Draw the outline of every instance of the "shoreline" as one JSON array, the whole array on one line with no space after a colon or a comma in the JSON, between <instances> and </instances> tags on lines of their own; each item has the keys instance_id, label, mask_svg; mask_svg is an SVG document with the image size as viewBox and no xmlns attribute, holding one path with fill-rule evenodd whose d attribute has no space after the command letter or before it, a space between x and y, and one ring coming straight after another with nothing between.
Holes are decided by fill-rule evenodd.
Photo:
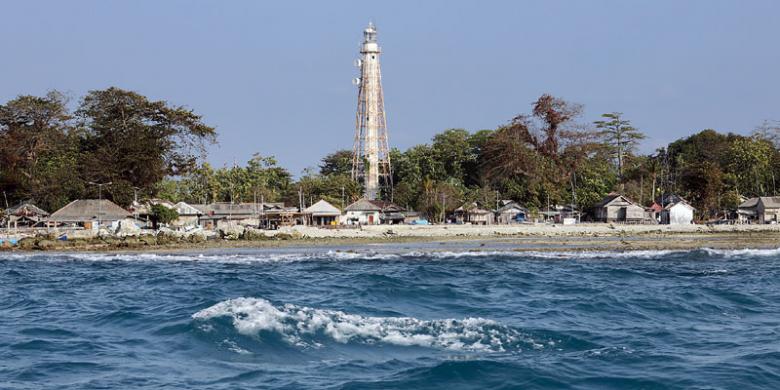
<instances>
[{"instance_id":1,"label":"shoreline","mask_svg":"<svg viewBox=\"0 0 780 390\"><path fill-rule=\"evenodd\" d=\"M235 240L217 239L195 239L191 237L151 236L108 237L60 241L49 238L27 238L16 247L1 248L0 253L73 252L147 252L164 253L205 251L221 249L328 248L371 246L379 244L397 245L430 244L441 250L457 245L473 247L477 250L540 251L572 252L579 251L689 250L706 248L719 249L780 249L780 225L736 225L714 226L694 225L671 228L657 225L629 225L621 226L584 224L571 226L538 225L518 226L406 226L402 225L368 226L361 229L321 229L309 227L294 227L272 232L267 236L254 234L250 237Z\"/></svg>"}]
</instances>

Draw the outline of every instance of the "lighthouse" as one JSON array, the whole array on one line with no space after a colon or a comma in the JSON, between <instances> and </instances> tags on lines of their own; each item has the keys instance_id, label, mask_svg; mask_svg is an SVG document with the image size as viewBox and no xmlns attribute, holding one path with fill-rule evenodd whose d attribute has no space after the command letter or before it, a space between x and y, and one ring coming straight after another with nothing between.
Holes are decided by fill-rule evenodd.
<instances>
[{"instance_id":1,"label":"lighthouse","mask_svg":"<svg viewBox=\"0 0 780 390\"><path fill-rule=\"evenodd\" d=\"M384 100L382 86L380 60L381 50L377 41L377 28L370 22L368 26L363 32L364 37L360 52L360 58L354 62L359 69L361 75L353 81L358 86L358 101L356 115L356 126L353 150L352 179L362 183L364 188L364 197L370 200L383 199L392 200L392 178L388 143L387 124L384 106Z\"/></svg>"}]
</instances>

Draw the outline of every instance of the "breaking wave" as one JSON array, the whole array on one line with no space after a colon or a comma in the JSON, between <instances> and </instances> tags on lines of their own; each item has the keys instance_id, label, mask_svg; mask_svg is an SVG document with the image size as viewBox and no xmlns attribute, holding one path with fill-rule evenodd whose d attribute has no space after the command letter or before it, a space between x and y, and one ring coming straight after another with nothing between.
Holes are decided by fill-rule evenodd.
<instances>
[{"instance_id":1,"label":"breaking wave","mask_svg":"<svg viewBox=\"0 0 780 390\"><path fill-rule=\"evenodd\" d=\"M655 259L661 260L674 257L687 258L691 255L695 258L703 259L712 258L739 259L757 257L780 256L780 248L758 249L718 249L704 248L688 250L637 250L615 251L535 251L513 250L484 250L442 251L435 250L406 252L353 250L330 250L322 252L282 252L262 251L226 254L194 253L58 253L46 254L10 253L2 255L4 260L76 261L125 261L209 262L242 264L255 263L299 262L312 261L348 261L352 260L367 261L418 260L451 260L475 258L564 260Z\"/></svg>"},{"instance_id":2,"label":"breaking wave","mask_svg":"<svg viewBox=\"0 0 780 390\"><path fill-rule=\"evenodd\" d=\"M701 250L711 256L718 256L726 258L760 257L780 256L780 248L751 249L738 249L728 250L718 249L704 248Z\"/></svg>"},{"instance_id":3,"label":"breaking wave","mask_svg":"<svg viewBox=\"0 0 780 390\"><path fill-rule=\"evenodd\" d=\"M235 329L242 335L258 337L266 332L277 335L288 344L303 347L316 347L320 345L316 340L323 338L340 343L387 344L402 346L414 346L464 351L496 352L519 351L523 348L543 349L544 345L536 342L527 335L491 320L480 318L425 320L409 317L374 317L351 314L340 311L311 308L289 304L276 306L263 298L237 298L218 303L191 315L194 320L205 321L223 317L230 318ZM202 329L208 331L213 327L207 326Z\"/></svg>"}]
</instances>

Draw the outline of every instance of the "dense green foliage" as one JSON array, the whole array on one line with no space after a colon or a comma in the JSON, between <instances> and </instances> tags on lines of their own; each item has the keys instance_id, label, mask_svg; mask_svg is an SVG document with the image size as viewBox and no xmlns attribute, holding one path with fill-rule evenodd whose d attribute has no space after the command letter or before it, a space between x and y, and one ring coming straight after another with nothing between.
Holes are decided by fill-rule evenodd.
<instances>
[{"instance_id":1,"label":"dense green foliage","mask_svg":"<svg viewBox=\"0 0 780 390\"><path fill-rule=\"evenodd\" d=\"M156 204L151 206L151 219L153 223L153 227L156 229L160 224L168 224L180 217L177 211L160 204Z\"/></svg>"},{"instance_id":2,"label":"dense green foliage","mask_svg":"<svg viewBox=\"0 0 780 390\"><path fill-rule=\"evenodd\" d=\"M0 106L0 186L11 202L29 199L48 210L54 210L74 199L88 197L97 198L99 189L91 183L113 183L102 187L105 196L123 205L131 203L135 190L153 194L156 185L167 176L187 173L196 168L196 159L203 154L203 144L215 140L214 129L202 123L200 117L187 109L170 105L163 101L151 101L136 93L115 88L91 92L83 98L75 112L71 112L63 95L56 92L49 93L45 97L21 96Z\"/></svg>"},{"instance_id":3,"label":"dense green foliage","mask_svg":"<svg viewBox=\"0 0 780 390\"><path fill-rule=\"evenodd\" d=\"M776 177L780 171L780 127L774 122L765 122L750 136L706 130L676 141L650 155L637 155L637 145L645 136L618 112L606 113L591 125L581 123L582 106L545 94L529 108L529 114L521 114L494 130L449 129L435 135L429 143L414 146L404 151L392 149L391 159L394 187L391 195L396 204L422 212L435 221L465 203L476 202L486 208L495 208L499 199L514 199L532 210L542 210L551 205L571 205L585 211L611 191L619 191L647 206L664 195L678 194L696 206L699 219L714 218L735 207L742 197L776 195ZM306 169L297 180L271 156L256 155L242 166L215 168L203 161L205 144L215 140L215 130L202 122L192 111L116 88L89 92L72 112L62 94L52 92L43 97L21 96L0 106L0 185L10 204L27 198L52 211L76 198L97 197L98 187L90 183L113 183L103 188L104 196L126 206L136 194L143 198L156 197L192 203L227 202L281 202L305 207L323 198L340 208L359 198L363 190L351 177L352 151L340 150L324 156L318 169Z\"/></svg>"}]
</instances>

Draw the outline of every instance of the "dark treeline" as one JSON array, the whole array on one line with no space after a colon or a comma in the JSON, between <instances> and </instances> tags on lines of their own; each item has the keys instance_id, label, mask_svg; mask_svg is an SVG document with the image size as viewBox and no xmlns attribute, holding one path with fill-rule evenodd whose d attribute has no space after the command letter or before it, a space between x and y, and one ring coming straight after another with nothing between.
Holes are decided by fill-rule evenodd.
<instances>
[{"instance_id":1,"label":"dark treeline","mask_svg":"<svg viewBox=\"0 0 780 390\"><path fill-rule=\"evenodd\" d=\"M767 121L748 136L705 130L672 143L647 156L636 152L644 134L619 112L607 113L592 123L582 122L582 106L545 94L524 112L496 129L472 132L462 129L449 129L434 136L431 143L390 152L394 178L393 202L424 213L434 220L467 202L476 202L488 208L495 207L497 199L513 199L536 211L552 205L571 205L584 210L615 190L647 206L664 194L678 194L696 206L699 220L715 218L736 207L742 197L776 195L776 178L780 172L780 125ZM9 204L28 199L51 211L74 199L99 196L97 183L113 183L103 187L103 196L128 206L134 198L158 197L192 203L265 201L307 205L322 198L340 207L360 197L361 187L350 179L352 151L337 151L324 157L318 169L306 169L298 181L271 156L256 155L243 166L215 168L204 162L206 144L216 141L215 129L201 122L201 117L187 109L116 88L89 92L72 111L63 95L54 91L42 97L21 96L0 106L0 185Z\"/></svg>"},{"instance_id":2,"label":"dark treeline","mask_svg":"<svg viewBox=\"0 0 780 390\"><path fill-rule=\"evenodd\" d=\"M160 101L152 101L136 93L114 88L91 91L81 100L75 110L69 110L67 99L59 92L52 92L43 97L21 96L0 106L0 185L4 196L10 203L31 199L48 210L54 210L75 199L88 197L98 198L99 186L92 183L112 183L102 187L103 195L123 205L129 204L138 190L153 193L153 188L169 176L186 175L197 168L198 158L204 154L204 143L215 141L215 130L201 122L201 118L189 110Z\"/></svg>"}]
</instances>

